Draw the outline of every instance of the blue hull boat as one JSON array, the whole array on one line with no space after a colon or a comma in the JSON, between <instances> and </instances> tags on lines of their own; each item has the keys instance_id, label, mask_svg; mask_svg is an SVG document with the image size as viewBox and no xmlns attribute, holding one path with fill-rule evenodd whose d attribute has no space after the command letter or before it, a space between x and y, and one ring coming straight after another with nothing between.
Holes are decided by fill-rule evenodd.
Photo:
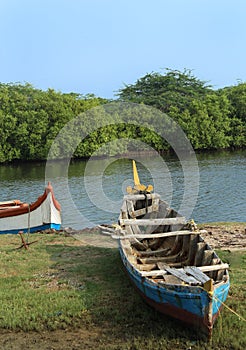
<instances>
[{"instance_id":1,"label":"blue hull boat","mask_svg":"<svg viewBox=\"0 0 246 350\"><path fill-rule=\"evenodd\" d=\"M168 203L162 200L158 194L149 192L153 189L139 184L138 174L134 178L135 187L128 189L129 194L124 196L119 219L119 226L113 237L119 239L119 249L123 264L132 282L146 302L162 313L177 319L187 324L198 328L209 337L211 337L214 323L221 311L223 304L226 300L230 285L228 269L228 264L223 263L217 254L202 238L203 231L198 229L193 221L189 222L174 210L168 207Z\"/></svg>"}]
</instances>

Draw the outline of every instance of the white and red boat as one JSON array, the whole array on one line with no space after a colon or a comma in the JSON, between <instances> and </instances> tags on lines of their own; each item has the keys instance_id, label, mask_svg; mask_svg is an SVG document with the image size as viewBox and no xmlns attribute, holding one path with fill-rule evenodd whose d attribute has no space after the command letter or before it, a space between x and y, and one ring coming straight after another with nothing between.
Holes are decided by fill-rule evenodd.
<instances>
[{"instance_id":1,"label":"white and red boat","mask_svg":"<svg viewBox=\"0 0 246 350\"><path fill-rule=\"evenodd\" d=\"M8 234L6 233L16 234L20 231L27 232L34 232L41 231L47 229L52 229L59 230L61 225L61 207L59 203L56 199L54 194L53 189L50 183L48 183L43 194L34 202L30 204L16 200L0 202L0 234Z\"/></svg>"}]
</instances>

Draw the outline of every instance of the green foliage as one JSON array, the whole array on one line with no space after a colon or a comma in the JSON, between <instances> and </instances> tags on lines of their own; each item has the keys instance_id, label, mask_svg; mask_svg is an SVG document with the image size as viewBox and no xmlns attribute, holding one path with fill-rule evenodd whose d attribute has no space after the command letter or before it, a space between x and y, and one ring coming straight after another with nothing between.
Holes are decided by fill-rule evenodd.
<instances>
[{"instance_id":1,"label":"green foliage","mask_svg":"<svg viewBox=\"0 0 246 350\"><path fill-rule=\"evenodd\" d=\"M174 110L174 118L178 118L178 122L183 129L195 149L210 149L214 148L218 149L230 147L230 136L228 136L230 125L228 102L225 96L218 97L218 95L214 93L210 93L202 100L193 100L190 104L189 108L182 112L180 111Z\"/></svg>"},{"instance_id":2,"label":"green foliage","mask_svg":"<svg viewBox=\"0 0 246 350\"><path fill-rule=\"evenodd\" d=\"M120 100L146 104L154 107L166 113L180 125L186 134L194 149L218 149L232 147L245 147L246 143L246 83L231 88L215 91L204 82L193 76L188 69L183 72L168 70L166 74L154 73L148 74L141 78L133 85L127 85L119 91L118 95Z\"/></svg>"},{"instance_id":3,"label":"green foliage","mask_svg":"<svg viewBox=\"0 0 246 350\"><path fill-rule=\"evenodd\" d=\"M76 93L68 93L64 94L50 89L43 91L35 88L29 84L0 84L0 163L16 160L45 160L48 156L62 158L71 156L75 158L86 158L92 155L106 155L111 156L136 151L138 147L134 140L141 141L141 150L152 148L159 152L170 150L169 140L175 137L177 129L173 120L182 128L195 150L231 148L246 146L246 83L241 83L236 86L226 88L215 91L208 85L194 76L190 70L179 71L168 69L165 74L155 73L147 74L132 85L126 85L123 89L119 90L118 99L107 108L108 101L90 94L83 96ZM54 141L62 129L64 135L53 145ZM175 143L182 148L182 140L176 138ZM145 105L153 107L150 112ZM63 129L68 123L71 128ZM49 153L52 145L52 153ZM99 109L93 108L103 106Z\"/></svg>"},{"instance_id":4,"label":"green foliage","mask_svg":"<svg viewBox=\"0 0 246 350\"><path fill-rule=\"evenodd\" d=\"M85 97L75 93L63 94L50 89L44 91L33 88L30 84L21 85L9 84L0 84L0 162L5 162L15 160L39 160L46 159L48 152L53 141L65 124L79 114L91 108L106 102L106 100L92 96Z\"/></svg>"},{"instance_id":5,"label":"green foliage","mask_svg":"<svg viewBox=\"0 0 246 350\"><path fill-rule=\"evenodd\" d=\"M164 112L169 113L171 106L176 106L181 110L188 108L190 101L202 97L210 88L205 86L205 82L199 80L192 75L190 70L186 70L183 72L168 69L165 75L158 73L150 73L141 78L133 85L129 85L119 91L119 98L124 101L129 101L137 103L143 103L154 107Z\"/></svg>"},{"instance_id":6,"label":"green foliage","mask_svg":"<svg viewBox=\"0 0 246 350\"><path fill-rule=\"evenodd\" d=\"M241 83L236 86L231 87L224 89L230 103L230 120L231 118L230 132L232 140L231 141L231 145L235 147L246 147L246 83Z\"/></svg>"}]
</instances>

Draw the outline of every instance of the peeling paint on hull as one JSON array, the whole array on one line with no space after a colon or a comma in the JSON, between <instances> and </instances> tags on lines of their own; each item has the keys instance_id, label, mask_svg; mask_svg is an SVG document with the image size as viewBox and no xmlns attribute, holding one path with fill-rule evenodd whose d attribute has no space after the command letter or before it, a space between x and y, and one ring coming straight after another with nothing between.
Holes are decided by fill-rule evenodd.
<instances>
[{"instance_id":1,"label":"peeling paint on hull","mask_svg":"<svg viewBox=\"0 0 246 350\"><path fill-rule=\"evenodd\" d=\"M161 313L176 319L188 325L190 325L202 331L202 333L203 333L209 337L211 338L213 325L220 312L221 306L218 311L213 317L212 323L209 323L208 318L209 317L203 316L205 317L200 317L188 311L174 306L168 303L158 303L148 297L138 289L137 290L138 292L147 303Z\"/></svg>"},{"instance_id":2,"label":"peeling paint on hull","mask_svg":"<svg viewBox=\"0 0 246 350\"><path fill-rule=\"evenodd\" d=\"M214 297L212 301L207 292L198 286L180 285L173 285L162 283L157 283L150 279L142 277L136 269L130 264L120 246L120 254L127 273L139 293L147 303L158 311L166 315L170 316L196 328L209 337L211 337L214 322L219 315L224 301L226 300L229 288L229 281L215 288L214 293Z\"/></svg>"}]
</instances>

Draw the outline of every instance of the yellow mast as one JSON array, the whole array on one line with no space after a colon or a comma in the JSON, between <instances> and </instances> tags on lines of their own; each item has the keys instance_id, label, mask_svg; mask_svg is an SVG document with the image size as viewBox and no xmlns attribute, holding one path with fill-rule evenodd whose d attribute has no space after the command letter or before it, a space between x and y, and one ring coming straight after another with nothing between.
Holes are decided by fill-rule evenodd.
<instances>
[{"instance_id":1,"label":"yellow mast","mask_svg":"<svg viewBox=\"0 0 246 350\"><path fill-rule=\"evenodd\" d=\"M135 160L133 160L133 174L134 186L133 188L130 186L127 187L127 192L130 193L136 193L143 192L150 193L152 190L153 192L153 186L151 185L146 186L140 183L140 181L137 169Z\"/></svg>"}]
</instances>

